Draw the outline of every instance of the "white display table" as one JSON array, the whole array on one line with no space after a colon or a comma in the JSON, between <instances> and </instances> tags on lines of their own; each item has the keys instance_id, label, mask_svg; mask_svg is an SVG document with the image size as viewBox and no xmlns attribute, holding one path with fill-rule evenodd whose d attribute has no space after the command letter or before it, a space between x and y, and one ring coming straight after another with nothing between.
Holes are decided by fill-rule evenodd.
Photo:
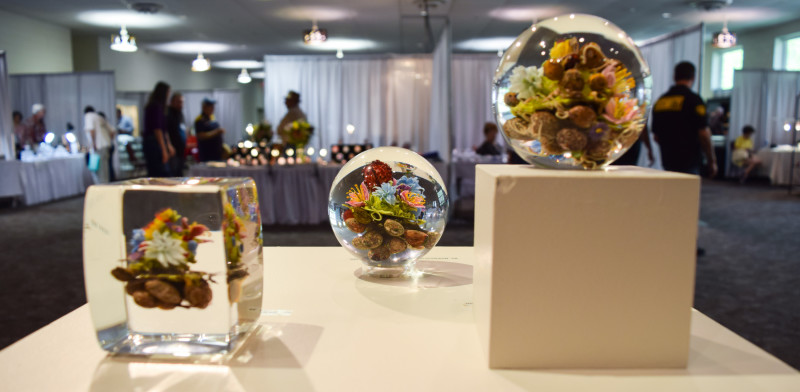
<instances>
[{"instance_id":1,"label":"white display table","mask_svg":"<svg viewBox=\"0 0 800 392\"><path fill-rule=\"evenodd\" d=\"M0 179L0 197L5 196L19 197L27 205L33 205L82 194L93 182L91 175L87 167L84 154L77 154L66 157L57 157L30 162L12 161L0 161L0 172L2 172L2 179Z\"/></svg>"},{"instance_id":2,"label":"white display table","mask_svg":"<svg viewBox=\"0 0 800 392\"><path fill-rule=\"evenodd\" d=\"M353 274L361 265L341 248L321 247L317 248L265 248L265 278L264 311L260 329L225 365L154 362L136 358L110 358L97 346L87 306L83 306L0 352L0 377L4 391L131 391L160 390L218 391L252 390L301 391L510 391L527 390L556 391L800 391L800 373L700 313L693 312L689 369L681 370L613 371L552 370L548 371L488 370L473 321L471 271L473 248L436 248L420 264L420 269L433 272L416 283L389 281L376 283L360 279Z\"/></svg>"}]
</instances>

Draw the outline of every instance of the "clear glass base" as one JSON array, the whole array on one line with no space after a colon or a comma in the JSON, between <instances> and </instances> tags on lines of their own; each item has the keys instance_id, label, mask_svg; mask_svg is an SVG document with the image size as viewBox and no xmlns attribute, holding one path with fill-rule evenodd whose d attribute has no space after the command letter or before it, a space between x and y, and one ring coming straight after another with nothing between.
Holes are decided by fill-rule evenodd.
<instances>
[{"instance_id":1,"label":"clear glass base","mask_svg":"<svg viewBox=\"0 0 800 392\"><path fill-rule=\"evenodd\" d=\"M361 274L364 276L375 278L390 278L413 277L417 272L416 267L416 261L412 261L401 265L379 265L367 263L362 263Z\"/></svg>"},{"instance_id":2,"label":"clear glass base","mask_svg":"<svg viewBox=\"0 0 800 392\"><path fill-rule=\"evenodd\" d=\"M99 332L98 337L102 348L114 354L121 355L135 355L178 358L232 353L245 341L249 334L250 328L246 330L242 329L231 334L142 334L129 331L125 325L119 325Z\"/></svg>"}]
</instances>

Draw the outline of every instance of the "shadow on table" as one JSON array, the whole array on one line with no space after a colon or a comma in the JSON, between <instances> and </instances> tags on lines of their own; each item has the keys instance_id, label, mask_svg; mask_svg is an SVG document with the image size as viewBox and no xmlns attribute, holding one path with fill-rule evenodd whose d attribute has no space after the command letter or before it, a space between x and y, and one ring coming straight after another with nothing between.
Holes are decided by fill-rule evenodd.
<instances>
[{"instance_id":1,"label":"shadow on table","mask_svg":"<svg viewBox=\"0 0 800 392\"><path fill-rule=\"evenodd\" d=\"M434 320L464 323L471 323L473 319L471 301L472 265L460 263L423 260L417 263L417 268L425 273L416 278L373 278L361 276L360 268L353 272L358 279L354 280L356 289L365 298L379 305L392 310Z\"/></svg>"},{"instance_id":2,"label":"shadow on table","mask_svg":"<svg viewBox=\"0 0 800 392\"><path fill-rule=\"evenodd\" d=\"M619 383L618 387L639 385L639 379L657 377L664 379L661 385L667 390L692 389L697 385L697 377L708 377L722 382L725 376L778 376L782 375L796 377L798 373L789 366L776 366L775 360L768 354L760 350L756 353L745 351L698 336L692 335L690 344L689 365L686 369L577 369L496 370L497 374L524 388L540 387L545 383L553 388L563 382L565 386L576 387L574 376L585 376L582 380L588 389L601 378L615 378ZM742 380L746 386L748 381Z\"/></svg>"},{"instance_id":3,"label":"shadow on table","mask_svg":"<svg viewBox=\"0 0 800 392\"><path fill-rule=\"evenodd\" d=\"M426 289L448 287L453 287L472 284L473 268L471 265L461 263L426 260L419 260L416 265L416 269L422 274L412 278L379 278L362 275L360 267L354 271L354 275L358 278L365 281L373 283L391 286L414 288L422 288Z\"/></svg>"},{"instance_id":4,"label":"shadow on table","mask_svg":"<svg viewBox=\"0 0 800 392\"><path fill-rule=\"evenodd\" d=\"M108 356L99 363L92 381L91 391L194 390L238 391L243 390L277 390L310 391L314 389L303 368L310 358L323 330L320 326L292 323L272 323L260 325L234 353L228 356L217 355L193 359L178 360L127 356Z\"/></svg>"}]
</instances>

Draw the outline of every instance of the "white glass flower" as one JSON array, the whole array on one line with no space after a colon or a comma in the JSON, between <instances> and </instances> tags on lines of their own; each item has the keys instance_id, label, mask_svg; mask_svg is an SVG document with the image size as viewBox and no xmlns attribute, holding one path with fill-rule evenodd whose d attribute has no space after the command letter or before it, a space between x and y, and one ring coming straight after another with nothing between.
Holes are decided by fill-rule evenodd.
<instances>
[{"instance_id":1,"label":"white glass flower","mask_svg":"<svg viewBox=\"0 0 800 392\"><path fill-rule=\"evenodd\" d=\"M185 265L185 258L181 240L173 237L167 232L159 232L157 231L153 233L152 240L143 242L146 245L144 257L156 260L164 266L180 266Z\"/></svg>"},{"instance_id":2,"label":"white glass flower","mask_svg":"<svg viewBox=\"0 0 800 392\"><path fill-rule=\"evenodd\" d=\"M517 97L522 100L533 97L538 89L541 89L542 85L543 69L532 66L531 67L517 66L512 70L512 74L509 79L511 85L510 86L509 90L517 93Z\"/></svg>"}]
</instances>

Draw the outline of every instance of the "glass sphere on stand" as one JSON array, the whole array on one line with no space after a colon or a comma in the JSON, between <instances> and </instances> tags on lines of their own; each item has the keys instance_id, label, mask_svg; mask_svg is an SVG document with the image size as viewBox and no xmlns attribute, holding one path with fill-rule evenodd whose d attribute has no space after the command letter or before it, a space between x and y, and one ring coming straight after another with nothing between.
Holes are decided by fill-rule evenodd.
<instances>
[{"instance_id":1,"label":"glass sphere on stand","mask_svg":"<svg viewBox=\"0 0 800 392\"><path fill-rule=\"evenodd\" d=\"M334 180L329 197L328 211L331 226L339 243L362 261L362 275L373 277L390 278L416 275L415 261L432 249L441 237L445 228L449 206L449 199L443 179L431 163L419 155L407 149L395 147L378 147L360 153L344 165Z\"/></svg>"},{"instance_id":2,"label":"glass sphere on stand","mask_svg":"<svg viewBox=\"0 0 800 392\"><path fill-rule=\"evenodd\" d=\"M624 154L638 139L646 123L651 83L649 68L632 39L622 30L611 22L595 16L582 14L570 14L547 19L535 24L523 32L504 53L495 75L492 96L494 112L499 126L506 141L520 157L536 166L561 169L581 168L586 169L598 169L606 166Z\"/></svg>"}]
</instances>

